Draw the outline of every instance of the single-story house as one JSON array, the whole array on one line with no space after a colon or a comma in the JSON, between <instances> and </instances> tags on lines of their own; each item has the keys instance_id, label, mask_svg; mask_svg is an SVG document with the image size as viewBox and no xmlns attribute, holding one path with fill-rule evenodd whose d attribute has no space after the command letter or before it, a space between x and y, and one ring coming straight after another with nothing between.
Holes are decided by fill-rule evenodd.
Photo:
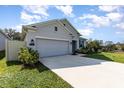
<instances>
[{"instance_id":1,"label":"single-story house","mask_svg":"<svg viewBox=\"0 0 124 93\"><path fill-rule=\"evenodd\" d=\"M87 44L87 39L82 37L80 37L79 40L79 47L84 47L85 48Z\"/></svg>"},{"instance_id":2,"label":"single-story house","mask_svg":"<svg viewBox=\"0 0 124 93\"><path fill-rule=\"evenodd\" d=\"M38 51L40 56L40 57L44 57L55 56L59 55L72 54L74 53L76 49L79 49L79 37L81 36L80 34L72 25L67 19L54 19L56 20L51 20L44 22L37 23L28 25L24 25L22 28L22 32L26 32L25 40L28 48L29 47L30 47Z\"/></svg>"},{"instance_id":3,"label":"single-story house","mask_svg":"<svg viewBox=\"0 0 124 93\"><path fill-rule=\"evenodd\" d=\"M11 40L10 39L4 32L0 31L0 51L5 50L5 40L7 39Z\"/></svg>"}]
</instances>

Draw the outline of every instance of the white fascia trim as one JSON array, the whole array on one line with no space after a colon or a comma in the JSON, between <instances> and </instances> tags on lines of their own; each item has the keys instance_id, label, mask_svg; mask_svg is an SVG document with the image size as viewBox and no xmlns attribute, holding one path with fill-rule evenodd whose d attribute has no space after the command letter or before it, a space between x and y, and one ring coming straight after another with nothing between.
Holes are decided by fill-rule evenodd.
<instances>
[{"instance_id":1,"label":"white fascia trim","mask_svg":"<svg viewBox=\"0 0 124 93\"><path fill-rule=\"evenodd\" d=\"M68 41L69 43L69 40L67 39L63 39L53 38L43 37L37 36L34 38L38 39L42 39L49 40L53 40L64 41Z\"/></svg>"},{"instance_id":2,"label":"white fascia trim","mask_svg":"<svg viewBox=\"0 0 124 93\"><path fill-rule=\"evenodd\" d=\"M48 24L56 21L58 19L52 19L54 20L50 20L42 22L31 24L30 24L26 26L31 26L36 25L34 26L41 25L48 25Z\"/></svg>"},{"instance_id":3,"label":"white fascia trim","mask_svg":"<svg viewBox=\"0 0 124 93\"><path fill-rule=\"evenodd\" d=\"M36 31L38 29L36 28L35 28L27 26L28 31L29 30L33 30Z\"/></svg>"},{"instance_id":4,"label":"white fascia trim","mask_svg":"<svg viewBox=\"0 0 124 93\"><path fill-rule=\"evenodd\" d=\"M34 28L26 25L27 26L22 26L22 29L26 28L28 30L32 30L36 31L37 29L38 28Z\"/></svg>"},{"instance_id":5,"label":"white fascia trim","mask_svg":"<svg viewBox=\"0 0 124 93\"><path fill-rule=\"evenodd\" d=\"M82 36L72 24L66 19L63 19L77 32L77 35L78 33L81 37Z\"/></svg>"}]
</instances>

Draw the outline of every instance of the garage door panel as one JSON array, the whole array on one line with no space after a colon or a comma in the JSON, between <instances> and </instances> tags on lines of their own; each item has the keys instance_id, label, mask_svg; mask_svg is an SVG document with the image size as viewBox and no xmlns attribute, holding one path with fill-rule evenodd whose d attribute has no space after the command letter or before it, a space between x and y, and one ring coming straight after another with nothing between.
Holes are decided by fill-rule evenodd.
<instances>
[{"instance_id":1,"label":"garage door panel","mask_svg":"<svg viewBox=\"0 0 124 93\"><path fill-rule=\"evenodd\" d=\"M64 55L69 53L69 42L67 41L58 40L54 40L40 39L36 39L37 44L35 45L37 45L37 49L40 55L40 57L57 56L55 55Z\"/></svg>"}]
</instances>

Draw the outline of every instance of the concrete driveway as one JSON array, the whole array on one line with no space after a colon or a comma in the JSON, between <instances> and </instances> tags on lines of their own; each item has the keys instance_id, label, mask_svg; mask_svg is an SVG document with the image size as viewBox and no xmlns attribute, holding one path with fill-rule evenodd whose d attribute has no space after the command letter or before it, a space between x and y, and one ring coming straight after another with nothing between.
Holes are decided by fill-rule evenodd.
<instances>
[{"instance_id":1,"label":"concrete driveway","mask_svg":"<svg viewBox=\"0 0 124 93\"><path fill-rule=\"evenodd\" d=\"M49 68L58 75L73 86L73 87L80 88L80 87L85 88L111 88L118 87L116 88L123 87L124 87L124 64L107 61L94 59L84 57L69 55L64 55L66 56L62 56L50 57L41 59L42 63Z\"/></svg>"}]
</instances>

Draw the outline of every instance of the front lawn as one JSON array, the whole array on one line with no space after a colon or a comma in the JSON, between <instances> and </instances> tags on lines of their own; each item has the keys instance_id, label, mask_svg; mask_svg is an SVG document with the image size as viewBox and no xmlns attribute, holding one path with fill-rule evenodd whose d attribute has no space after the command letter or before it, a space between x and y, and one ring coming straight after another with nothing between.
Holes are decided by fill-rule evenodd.
<instances>
[{"instance_id":1,"label":"front lawn","mask_svg":"<svg viewBox=\"0 0 124 93\"><path fill-rule=\"evenodd\" d=\"M10 62L6 62L5 58L2 57L4 56L1 56L0 63L0 87L3 88L69 88L72 86L69 84L54 73L51 71L46 67L40 63L38 63L36 64L36 68L31 68L29 67L22 69L22 64L20 62L16 61ZM4 52L0 52L0 55L3 55Z\"/></svg>"},{"instance_id":2,"label":"front lawn","mask_svg":"<svg viewBox=\"0 0 124 93\"><path fill-rule=\"evenodd\" d=\"M117 62L124 63L124 52L117 52L113 53L107 52L103 52L101 53L89 54L85 56L88 57L93 58L106 60L113 61Z\"/></svg>"}]
</instances>

